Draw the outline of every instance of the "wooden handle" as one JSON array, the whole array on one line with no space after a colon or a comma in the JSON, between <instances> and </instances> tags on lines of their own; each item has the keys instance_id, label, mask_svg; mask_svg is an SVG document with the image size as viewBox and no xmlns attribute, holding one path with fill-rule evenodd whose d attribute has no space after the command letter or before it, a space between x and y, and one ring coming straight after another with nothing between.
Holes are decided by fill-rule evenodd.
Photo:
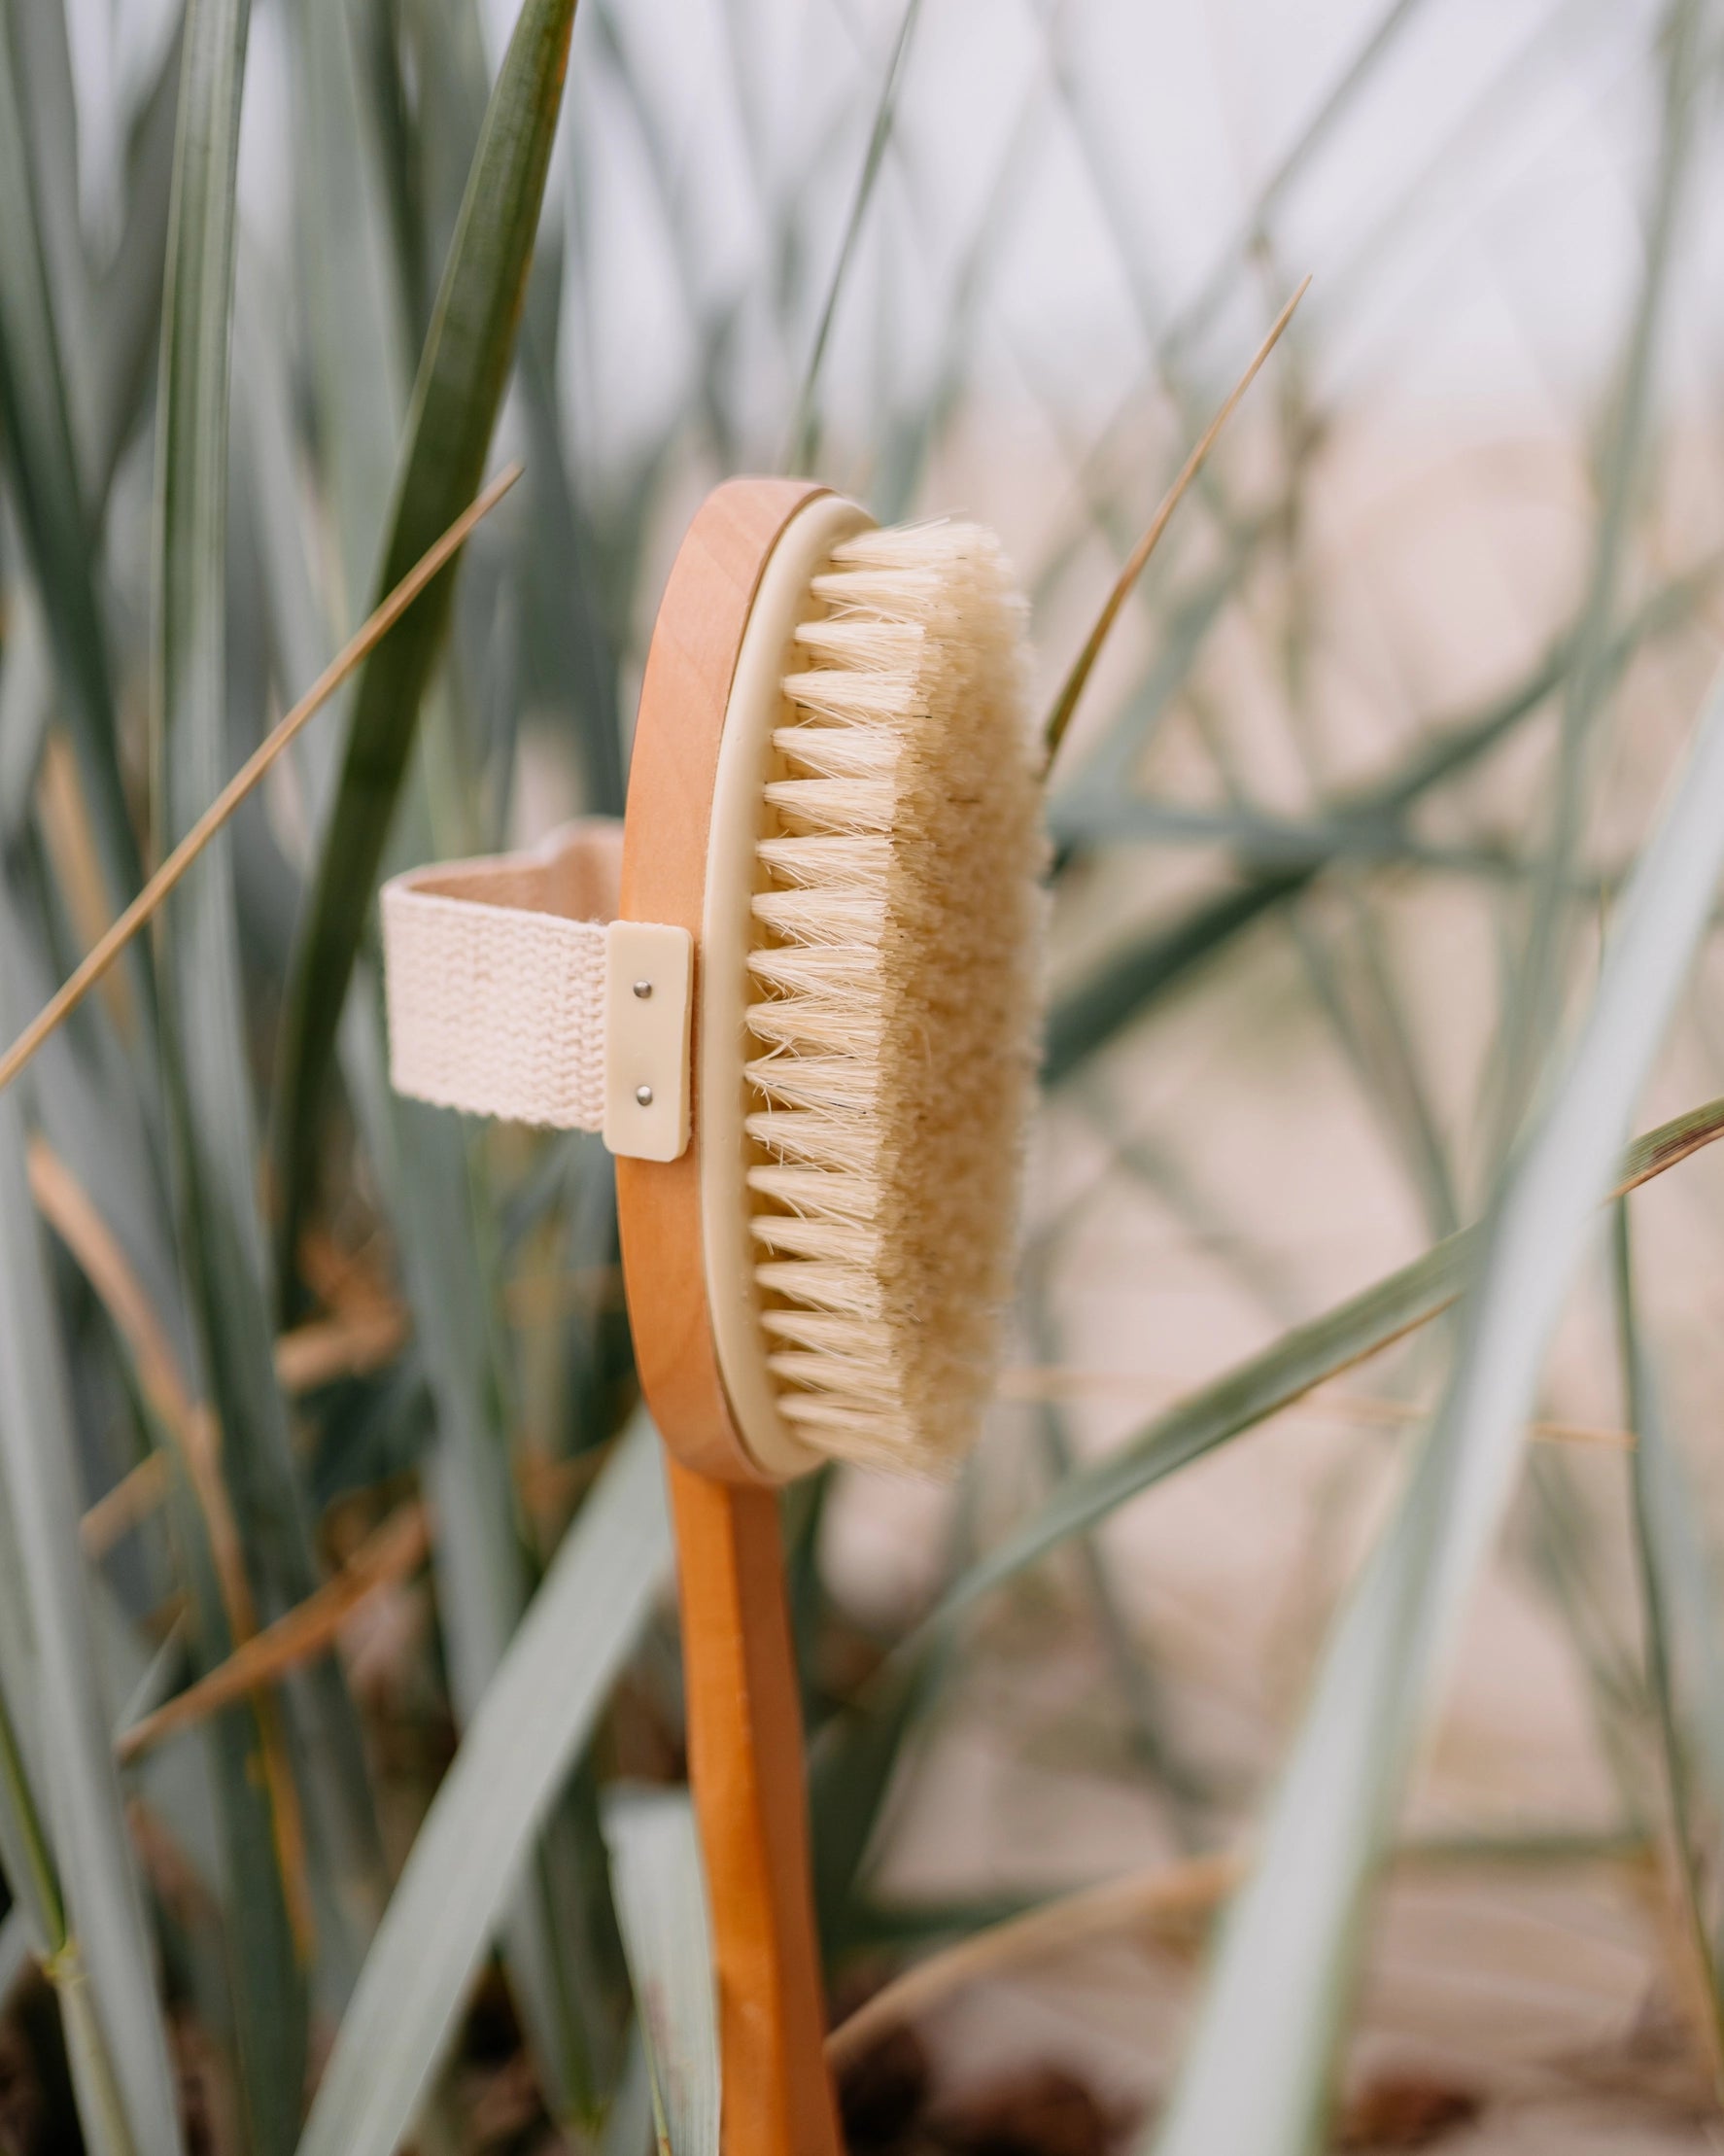
<instances>
[{"instance_id":1,"label":"wooden handle","mask_svg":"<svg viewBox=\"0 0 1724 2156\"><path fill-rule=\"evenodd\" d=\"M810 1888L800 1706L784 1589L777 1499L737 1433L719 1371L704 1270L698 1157L701 1134L697 1043L693 1146L675 1163L617 1160L618 1213L627 1297L642 1388L667 1445L677 1546L692 1786L704 1851L719 1986L723 2156L839 2156L841 2142L823 2049L824 2008ZM742 637L764 567L787 523L819 489L802 481L738 480L716 489L696 517L673 564L647 658L631 765L622 872L622 916L686 926L695 937L698 979L708 833L719 740Z\"/></svg>"},{"instance_id":2,"label":"wooden handle","mask_svg":"<svg viewBox=\"0 0 1724 2156\"><path fill-rule=\"evenodd\" d=\"M841 2145L823 2045L825 2017L810 1888L800 1707L782 1573L777 1492L711 1479L672 1460L669 1466L677 1545L691 1773L701 1827L716 1957L723 2090L723 2156L839 2156Z\"/></svg>"}]
</instances>

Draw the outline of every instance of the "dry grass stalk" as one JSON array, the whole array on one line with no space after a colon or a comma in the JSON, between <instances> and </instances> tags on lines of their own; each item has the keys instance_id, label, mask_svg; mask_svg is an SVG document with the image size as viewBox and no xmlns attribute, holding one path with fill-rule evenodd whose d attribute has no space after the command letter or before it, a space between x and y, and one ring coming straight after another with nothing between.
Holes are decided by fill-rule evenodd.
<instances>
[{"instance_id":1,"label":"dry grass stalk","mask_svg":"<svg viewBox=\"0 0 1724 2156\"><path fill-rule=\"evenodd\" d=\"M1308 274L1283 308L1248 366L1192 449L1119 575L1060 690L1046 726L1046 760L1051 764L1067 730L1079 700L1117 618L1183 498L1202 467L1221 433L1283 333L1312 280Z\"/></svg>"},{"instance_id":2,"label":"dry grass stalk","mask_svg":"<svg viewBox=\"0 0 1724 2156\"><path fill-rule=\"evenodd\" d=\"M620 1265L596 1265L517 1275L501 1288L500 1303L505 1323L520 1329L551 1324L566 1314L594 1312L622 1307L622 1276Z\"/></svg>"},{"instance_id":3,"label":"dry grass stalk","mask_svg":"<svg viewBox=\"0 0 1724 2156\"><path fill-rule=\"evenodd\" d=\"M149 1453L82 1515L80 1539L84 1553L90 1562L99 1562L121 1539L160 1508L168 1489L168 1456L162 1451Z\"/></svg>"},{"instance_id":4,"label":"dry grass stalk","mask_svg":"<svg viewBox=\"0 0 1724 2156\"><path fill-rule=\"evenodd\" d=\"M380 1369L393 1360L405 1340L408 1329L406 1311L398 1305L392 1304L305 1324L277 1338L274 1353L276 1375L284 1392L295 1397L344 1377L361 1376Z\"/></svg>"},{"instance_id":5,"label":"dry grass stalk","mask_svg":"<svg viewBox=\"0 0 1724 2156\"><path fill-rule=\"evenodd\" d=\"M195 1410L169 1339L121 1246L75 1174L45 1138L36 1134L29 1142L27 1164L31 1193L41 1213L71 1253L130 1351L141 1389L153 1413L181 1446L191 1446Z\"/></svg>"},{"instance_id":6,"label":"dry grass stalk","mask_svg":"<svg viewBox=\"0 0 1724 2156\"><path fill-rule=\"evenodd\" d=\"M829 2035L825 2052L834 2070L840 2072L890 2028L915 2018L960 1988L1011 1967L1131 1929L1156 1930L1209 1915L1228 1895L1245 1871L1244 1859L1226 1855L1203 1857L1081 1890L966 1939L910 1968L872 1997Z\"/></svg>"},{"instance_id":7,"label":"dry grass stalk","mask_svg":"<svg viewBox=\"0 0 1724 2156\"><path fill-rule=\"evenodd\" d=\"M1110 1397L1169 1402L1178 1396L1164 1375L1154 1373L1083 1368L1065 1365L1022 1365L1004 1373L997 1392L1001 1400L1029 1403ZM1432 1411L1429 1405L1320 1388L1293 1404L1284 1413L1309 1413L1374 1426L1403 1426L1427 1420ZM1534 1440L1628 1450L1636 1443L1633 1432L1625 1428L1542 1417L1528 1424L1528 1433Z\"/></svg>"},{"instance_id":8,"label":"dry grass stalk","mask_svg":"<svg viewBox=\"0 0 1724 2156\"><path fill-rule=\"evenodd\" d=\"M284 1617L241 1643L225 1660L121 1734L115 1745L118 1758L126 1764L168 1738L191 1728L223 1709L257 1694L293 1669L330 1650L344 1621L372 1594L406 1578L422 1564L429 1549L430 1524L426 1507L415 1500L399 1508L370 1536L340 1572Z\"/></svg>"},{"instance_id":9,"label":"dry grass stalk","mask_svg":"<svg viewBox=\"0 0 1724 2156\"><path fill-rule=\"evenodd\" d=\"M519 464L508 467L448 530L371 614L295 706L282 719L225 785L140 892L0 1060L0 1090L11 1083L42 1045L112 965L128 942L149 922L207 845L307 723L395 624L522 473Z\"/></svg>"},{"instance_id":10,"label":"dry grass stalk","mask_svg":"<svg viewBox=\"0 0 1724 2156\"><path fill-rule=\"evenodd\" d=\"M1209 1919L1244 1878L1249 1860L1245 1854L1214 1854L1125 1875L1064 1895L924 1959L882 1987L829 2034L825 2052L834 2072L842 2072L892 2029L914 2021L971 1984L1112 1937L1135 1934L1173 1941L1196 1920ZM1687 1958L1676 1978L1692 2019L1709 2021L1703 1999L1696 1995L1692 1943L1660 1889L1656 1860L1645 1847L1629 1843L1606 1854L1646 1895L1651 1922L1664 1939L1673 1969ZM1396 1866L1447 1865L1465 1853L1441 1842L1413 1842L1396 1852ZM1592 1847L1574 1852L1577 1861L1595 1861L1603 1852ZM1492 1852L1483 1847L1472 1855L1489 1863ZM1708 2055L1712 2038L1709 2029L1702 2042Z\"/></svg>"},{"instance_id":11,"label":"dry grass stalk","mask_svg":"<svg viewBox=\"0 0 1724 2156\"><path fill-rule=\"evenodd\" d=\"M207 1406L192 1399L164 1330L121 1245L74 1173L39 1134L29 1142L28 1174L36 1205L71 1253L129 1348L146 1403L176 1448L202 1517L229 1637L240 1645L257 1634L257 1616L241 1541L220 1468L220 1433ZM313 1930L299 1800L276 1701L261 1693L256 1703L288 1905L297 1937L308 1946Z\"/></svg>"},{"instance_id":12,"label":"dry grass stalk","mask_svg":"<svg viewBox=\"0 0 1724 2156\"><path fill-rule=\"evenodd\" d=\"M74 751L60 731L51 730L44 745L36 799L42 832L77 935L93 945L108 928L114 918ZM129 1031L135 1017L129 985L121 974L110 974L103 991L111 1017L123 1031Z\"/></svg>"}]
</instances>

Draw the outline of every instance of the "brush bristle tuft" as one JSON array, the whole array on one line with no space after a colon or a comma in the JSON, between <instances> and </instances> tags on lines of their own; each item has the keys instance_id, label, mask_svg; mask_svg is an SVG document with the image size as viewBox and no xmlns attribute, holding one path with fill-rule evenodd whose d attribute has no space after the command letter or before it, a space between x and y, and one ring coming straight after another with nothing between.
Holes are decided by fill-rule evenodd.
<instances>
[{"instance_id":1,"label":"brush bristle tuft","mask_svg":"<svg viewBox=\"0 0 1724 2156\"><path fill-rule=\"evenodd\" d=\"M768 799L776 827L761 843L752 979L749 1136L759 1153L749 1176L770 1362L783 1417L814 1448L869 1465L940 1473L967 1449L992 1388L1011 1269L1040 1018L1041 837L1039 760L1026 717L1023 610L994 539L977 527L951 524L869 532L843 544L811 587L818 613L800 628Z\"/></svg>"}]
</instances>

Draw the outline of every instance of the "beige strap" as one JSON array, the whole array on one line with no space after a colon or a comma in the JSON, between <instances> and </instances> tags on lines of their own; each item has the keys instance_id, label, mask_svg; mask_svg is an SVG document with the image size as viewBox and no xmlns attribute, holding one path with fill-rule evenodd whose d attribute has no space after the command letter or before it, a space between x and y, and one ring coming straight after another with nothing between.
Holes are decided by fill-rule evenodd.
<instances>
[{"instance_id":1,"label":"beige strap","mask_svg":"<svg viewBox=\"0 0 1724 2156\"><path fill-rule=\"evenodd\" d=\"M439 1104L536 1125L600 1130L604 1121L604 925L617 910L621 852L621 824L594 818L563 827L533 852L428 867L391 880L381 894L392 1078L398 1091Z\"/></svg>"},{"instance_id":2,"label":"beige strap","mask_svg":"<svg viewBox=\"0 0 1724 2156\"><path fill-rule=\"evenodd\" d=\"M392 1082L399 1092L441 1105L534 1125L601 1130L611 1152L664 1163L679 1158L689 1142L693 942L682 926L618 920L622 825L606 818L565 825L535 851L424 868L393 879L381 893Z\"/></svg>"}]
</instances>

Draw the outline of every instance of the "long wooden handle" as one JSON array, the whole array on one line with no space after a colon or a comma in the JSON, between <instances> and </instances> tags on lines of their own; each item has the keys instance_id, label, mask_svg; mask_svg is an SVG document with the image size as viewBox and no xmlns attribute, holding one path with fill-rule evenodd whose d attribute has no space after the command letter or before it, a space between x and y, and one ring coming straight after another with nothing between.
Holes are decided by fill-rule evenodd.
<instances>
[{"instance_id":1,"label":"long wooden handle","mask_svg":"<svg viewBox=\"0 0 1724 2156\"><path fill-rule=\"evenodd\" d=\"M811 1897L800 1705L783 1581L780 1523L776 1490L711 1479L671 1458L668 1465L677 1545L692 1785L706 1862L719 1996L724 2156L839 2156L842 2146L823 2048L823 1994Z\"/></svg>"},{"instance_id":2,"label":"long wooden handle","mask_svg":"<svg viewBox=\"0 0 1724 2156\"><path fill-rule=\"evenodd\" d=\"M705 1266L699 1162L703 1130L696 1052L695 1145L675 1163L617 1160L618 1229L640 1383L666 1442L678 1549L691 1772L710 1901L719 1995L724 2156L839 2156L841 2142L823 2051L823 2000L810 1891L799 1696L784 1595L777 1498L736 1429L718 1365ZM647 657L631 763L620 894L623 918L685 926L702 945L707 845L720 741L740 650L765 566L788 521L822 489L807 482L750 478L718 487L698 513L673 563Z\"/></svg>"}]
</instances>

